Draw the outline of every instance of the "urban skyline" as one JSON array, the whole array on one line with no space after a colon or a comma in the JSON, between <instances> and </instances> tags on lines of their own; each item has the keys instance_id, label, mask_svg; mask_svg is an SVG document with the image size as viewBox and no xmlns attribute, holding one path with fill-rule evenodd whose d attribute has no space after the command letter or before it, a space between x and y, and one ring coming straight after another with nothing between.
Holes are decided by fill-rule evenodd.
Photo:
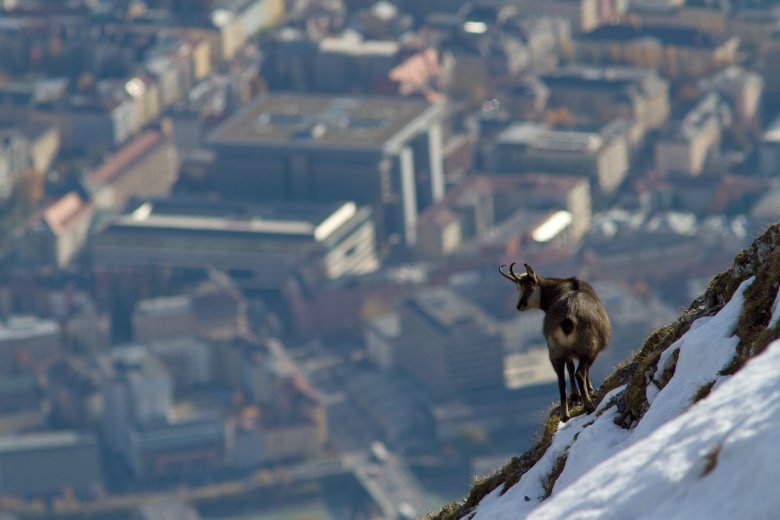
<instances>
[{"instance_id":1,"label":"urban skyline","mask_svg":"<svg viewBox=\"0 0 780 520\"><path fill-rule=\"evenodd\" d=\"M615 327L612 343L592 368L598 384L655 329L670 323L755 236L780 217L780 4L771 0L457 0L420 2L345 0L0 0L0 510L14 518L112 518L392 520L420 517L467 493L474 476L489 473L529 446L558 393L541 331L541 313L517 314L516 293L497 273L498 265L525 261L547 276L582 276L596 287Z\"/></svg>"}]
</instances>

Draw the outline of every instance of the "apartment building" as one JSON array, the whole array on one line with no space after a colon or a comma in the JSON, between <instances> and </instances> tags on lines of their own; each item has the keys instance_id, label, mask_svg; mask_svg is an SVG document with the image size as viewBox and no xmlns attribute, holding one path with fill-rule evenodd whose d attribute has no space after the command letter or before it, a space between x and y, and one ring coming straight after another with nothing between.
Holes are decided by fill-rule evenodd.
<instances>
[{"instance_id":1,"label":"apartment building","mask_svg":"<svg viewBox=\"0 0 780 520\"><path fill-rule=\"evenodd\" d=\"M657 71L672 80L696 79L736 63L739 39L732 36L723 36L687 27L642 26L623 23L614 25L606 25L581 35L576 41L575 46L577 59L583 62L598 65L628 65Z\"/></svg>"},{"instance_id":2,"label":"apartment building","mask_svg":"<svg viewBox=\"0 0 780 520\"><path fill-rule=\"evenodd\" d=\"M261 96L212 132L208 140L217 157L209 175L211 182L222 195L231 199L274 202L291 201L324 202L351 200L362 205L371 205L381 240L395 233L411 246L415 241L415 224L419 209L444 197L442 106L415 99L372 97L344 97L323 95L267 94Z\"/></svg>"},{"instance_id":3,"label":"apartment building","mask_svg":"<svg viewBox=\"0 0 780 520\"><path fill-rule=\"evenodd\" d=\"M434 288L421 291L405 301L400 310L402 331L398 344L398 364L437 396L445 396L482 387L503 386L503 349L500 331L494 322L476 306L467 301L450 289Z\"/></svg>"},{"instance_id":4,"label":"apartment building","mask_svg":"<svg viewBox=\"0 0 780 520\"><path fill-rule=\"evenodd\" d=\"M567 108L577 115L604 124L617 118L633 121L639 135L632 139L632 144L638 144L648 131L659 128L665 124L670 115L669 83L656 72L632 67L598 67L577 65L564 67L559 70L541 77L542 84L548 89L548 106L552 108Z\"/></svg>"},{"instance_id":5,"label":"apartment building","mask_svg":"<svg viewBox=\"0 0 780 520\"><path fill-rule=\"evenodd\" d=\"M306 203L269 204L258 206L213 201L168 199L139 201L114 220L94 238L92 253L96 266L106 269L154 266L178 269L216 269L231 274L239 286L279 290L294 270L303 269L315 279L334 279L344 275L370 272L378 267L374 228L370 209L351 202L311 204Z\"/></svg>"},{"instance_id":6,"label":"apartment building","mask_svg":"<svg viewBox=\"0 0 780 520\"><path fill-rule=\"evenodd\" d=\"M61 359L62 353L61 348L60 327L56 321L38 318L34 316L13 316L0 323L0 373L11 373L48 366Z\"/></svg>"},{"instance_id":7,"label":"apartment building","mask_svg":"<svg viewBox=\"0 0 780 520\"><path fill-rule=\"evenodd\" d=\"M92 434L65 430L61 431L42 432L0 436L0 467L5 477L0 480L0 497L21 497L59 494L67 488L79 493L94 493L102 487L103 479L100 452L96 437Z\"/></svg>"},{"instance_id":8,"label":"apartment building","mask_svg":"<svg viewBox=\"0 0 780 520\"><path fill-rule=\"evenodd\" d=\"M661 172L695 176L702 174L707 160L717 156L720 150L720 145L724 116L728 109L717 94L712 93L704 96L702 100L679 121L673 122L664 129L655 144L655 158L656 166Z\"/></svg>"},{"instance_id":9,"label":"apartment building","mask_svg":"<svg viewBox=\"0 0 780 520\"><path fill-rule=\"evenodd\" d=\"M486 154L485 163L490 171L500 173L517 173L536 172L566 174L574 172L589 178L594 189L601 193L610 194L615 192L627 174L629 165L628 122L616 120L600 128L551 128L547 125L526 122L511 124L496 137L493 148Z\"/></svg>"}]
</instances>

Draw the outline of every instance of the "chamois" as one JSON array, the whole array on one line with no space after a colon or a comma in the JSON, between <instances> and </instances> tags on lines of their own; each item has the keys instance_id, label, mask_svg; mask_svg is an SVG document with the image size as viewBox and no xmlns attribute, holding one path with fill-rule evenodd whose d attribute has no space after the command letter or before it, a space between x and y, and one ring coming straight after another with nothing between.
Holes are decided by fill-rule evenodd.
<instances>
[{"instance_id":1,"label":"chamois","mask_svg":"<svg viewBox=\"0 0 780 520\"><path fill-rule=\"evenodd\" d=\"M537 275L529 264L524 264L527 272L519 275L514 272L512 263L507 274L504 264L499 267L500 274L516 284L519 296L516 308L520 311L538 308L545 312L543 331L548 347L550 360L557 375L561 402L560 415L561 421L566 422L569 418L564 367L568 370L572 401L581 399L586 410L592 413L595 409L589 395L594 391L590 379L590 368L596 357L609 343L611 336L611 325L605 308L591 285L575 277L567 278L550 278ZM575 373L574 358L579 361Z\"/></svg>"}]
</instances>

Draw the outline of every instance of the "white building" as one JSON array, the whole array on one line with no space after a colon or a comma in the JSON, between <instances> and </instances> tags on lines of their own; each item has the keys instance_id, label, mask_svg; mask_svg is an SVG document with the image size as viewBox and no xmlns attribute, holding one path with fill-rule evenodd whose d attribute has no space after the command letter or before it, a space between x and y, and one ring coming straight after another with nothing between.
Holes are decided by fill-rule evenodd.
<instances>
[{"instance_id":1,"label":"white building","mask_svg":"<svg viewBox=\"0 0 780 520\"><path fill-rule=\"evenodd\" d=\"M160 359L167 369L176 388L187 387L208 383L211 379L209 346L202 341L191 337L181 337L176 339L150 343L148 347L151 352Z\"/></svg>"},{"instance_id":2,"label":"white building","mask_svg":"<svg viewBox=\"0 0 780 520\"><path fill-rule=\"evenodd\" d=\"M28 142L20 132L10 131L0 132L0 203L11 197L13 185L29 166L28 157Z\"/></svg>"},{"instance_id":3,"label":"white building","mask_svg":"<svg viewBox=\"0 0 780 520\"><path fill-rule=\"evenodd\" d=\"M381 369L388 370L394 367L396 362L395 358L396 356L397 343L401 333L400 316L396 313L379 316L369 320L364 327L364 336L368 357Z\"/></svg>"},{"instance_id":4,"label":"white building","mask_svg":"<svg viewBox=\"0 0 780 520\"><path fill-rule=\"evenodd\" d=\"M718 155L720 148L722 128L726 106L716 94L712 93L705 96L681 121L673 123L667 127L655 145L655 159L657 168L664 172L678 173L691 176L697 176L701 174L708 159Z\"/></svg>"},{"instance_id":5,"label":"white building","mask_svg":"<svg viewBox=\"0 0 780 520\"><path fill-rule=\"evenodd\" d=\"M110 448L120 451L126 449L130 430L137 427L166 423L170 416L173 403L173 383L169 374L161 362L145 348L140 346L128 346L113 350L109 360L103 360L103 432L106 443Z\"/></svg>"}]
</instances>

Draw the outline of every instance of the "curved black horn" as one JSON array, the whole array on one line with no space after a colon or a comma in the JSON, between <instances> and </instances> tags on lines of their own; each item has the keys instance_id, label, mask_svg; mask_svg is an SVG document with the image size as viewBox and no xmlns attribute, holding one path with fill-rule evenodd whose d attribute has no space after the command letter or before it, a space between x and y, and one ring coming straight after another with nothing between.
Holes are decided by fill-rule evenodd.
<instances>
[{"instance_id":1,"label":"curved black horn","mask_svg":"<svg viewBox=\"0 0 780 520\"><path fill-rule=\"evenodd\" d=\"M514 279L514 280L519 281L519 277L518 276L513 270L513 266L514 266L516 262L514 262L510 264L509 269L510 273Z\"/></svg>"},{"instance_id":2,"label":"curved black horn","mask_svg":"<svg viewBox=\"0 0 780 520\"><path fill-rule=\"evenodd\" d=\"M534 277L535 277L535 273L533 269L530 265L526 264L524 264L524 265L529 276Z\"/></svg>"},{"instance_id":3,"label":"curved black horn","mask_svg":"<svg viewBox=\"0 0 780 520\"><path fill-rule=\"evenodd\" d=\"M501 265L498 269L501 275L503 276L514 283L515 281L516 283L516 279L511 276L502 269L506 267L505 265Z\"/></svg>"}]
</instances>

